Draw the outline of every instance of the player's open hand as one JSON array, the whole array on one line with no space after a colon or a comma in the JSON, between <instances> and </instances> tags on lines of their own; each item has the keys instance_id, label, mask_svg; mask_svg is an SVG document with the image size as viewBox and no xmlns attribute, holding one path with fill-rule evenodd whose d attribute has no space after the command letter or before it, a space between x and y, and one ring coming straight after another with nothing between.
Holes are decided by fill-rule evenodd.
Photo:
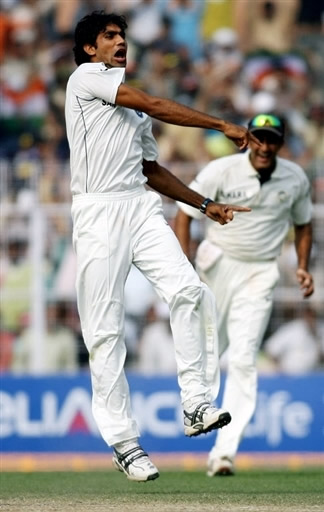
<instances>
[{"instance_id":1,"label":"player's open hand","mask_svg":"<svg viewBox=\"0 0 324 512\"><path fill-rule=\"evenodd\" d=\"M235 124L226 121L224 132L225 136L234 142L239 149L242 150L247 148L250 141L255 143L260 146L261 144L259 140L251 133L245 128Z\"/></svg>"},{"instance_id":2,"label":"player's open hand","mask_svg":"<svg viewBox=\"0 0 324 512\"><path fill-rule=\"evenodd\" d=\"M220 203L211 202L207 204L206 215L211 219L221 224L222 225L226 224L230 222L234 219L234 212L250 212L251 208L235 205L220 204Z\"/></svg>"},{"instance_id":3,"label":"player's open hand","mask_svg":"<svg viewBox=\"0 0 324 512\"><path fill-rule=\"evenodd\" d=\"M303 292L303 297L306 298L313 294L314 290L314 286L313 279L312 275L307 271L303 269L299 268L296 272L297 279L300 285L300 288Z\"/></svg>"}]
</instances>

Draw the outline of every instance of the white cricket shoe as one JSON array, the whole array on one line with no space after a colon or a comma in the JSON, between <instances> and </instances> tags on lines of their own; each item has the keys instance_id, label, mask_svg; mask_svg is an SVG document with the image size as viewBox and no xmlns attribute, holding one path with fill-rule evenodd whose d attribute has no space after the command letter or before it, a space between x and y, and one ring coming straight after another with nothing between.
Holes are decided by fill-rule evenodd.
<instances>
[{"instance_id":1,"label":"white cricket shoe","mask_svg":"<svg viewBox=\"0 0 324 512\"><path fill-rule=\"evenodd\" d=\"M207 433L215 429L222 428L231 422L231 415L226 411L222 409L218 409L208 402L201 402L192 413L184 412L184 431L186 436L196 436L203 433Z\"/></svg>"},{"instance_id":2,"label":"white cricket shoe","mask_svg":"<svg viewBox=\"0 0 324 512\"><path fill-rule=\"evenodd\" d=\"M217 457L209 459L207 469L207 476L211 477L216 476L230 476L234 475L235 471L234 470L234 466L233 461L228 457L225 456L221 457Z\"/></svg>"},{"instance_id":3,"label":"white cricket shoe","mask_svg":"<svg viewBox=\"0 0 324 512\"><path fill-rule=\"evenodd\" d=\"M119 453L115 448L112 461L115 467L118 471L124 472L129 480L141 482L157 479L160 476L158 470L150 460L147 453L138 445L124 453Z\"/></svg>"}]
</instances>

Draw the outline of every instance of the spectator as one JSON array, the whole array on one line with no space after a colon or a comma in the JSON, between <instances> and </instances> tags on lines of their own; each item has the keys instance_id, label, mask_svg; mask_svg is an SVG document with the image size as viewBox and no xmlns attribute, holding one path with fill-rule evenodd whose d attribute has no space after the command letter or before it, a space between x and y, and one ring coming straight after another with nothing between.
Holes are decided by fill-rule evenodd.
<instances>
[{"instance_id":1,"label":"spectator","mask_svg":"<svg viewBox=\"0 0 324 512\"><path fill-rule=\"evenodd\" d=\"M160 36L162 29L162 14L155 0L142 0L130 11L129 36L132 39L137 48L137 53L136 60L141 62L143 55L153 44ZM146 30L142 30L144 26Z\"/></svg>"},{"instance_id":2,"label":"spectator","mask_svg":"<svg viewBox=\"0 0 324 512\"><path fill-rule=\"evenodd\" d=\"M188 52L190 59L196 60L201 58L202 52L201 22L205 1L203 0L196 2L193 0L167 0L165 8L165 13L170 19L172 28L171 31L172 37L174 42L184 47Z\"/></svg>"},{"instance_id":3,"label":"spectator","mask_svg":"<svg viewBox=\"0 0 324 512\"><path fill-rule=\"evenodd\" d=\"M25 133L34 139L39 135L48 107L46 84L38 71L35 61L37 31L34 10L25 3L13 10L10 18L11 28L5 56L1 64L1 74L0 93L2 116L0 127L1 156L12 158L21 146L22 137Z\"/></svg>"},{"instance_id":4,"label":"spectator","mask_svg":"<svg viewBox=\"0 0 324 512\"><path fill-rule=\"evenodd\" d=\"M240 0L235 0L235 18L237 22L237 30L239 31L241 46L246 53L257 50L265 50L276 53L284 53L290 51L295 40L296 32L296 26L300 4L300 0L291 0L284 2L280 0L248 0L244 2Z\"/></svg>"},{"instance_id":5,"label":"spectator","mask_svg":"<svg viewBox=\"0 0 324 512\"><path fill-rule=\"evenodd\" d=\"M265 340L263 347L264 353L270 357L276 365L276 371L291 375L301 375L319 369L324 360L324 321L319 322L314 308L307 306L302 309L300 317L289 321L278 328L270 337Z\"/></svg>"},{"instance_id":6,"label":"spectator","mask_svg":"<svg viewBox=\"0 0 324 512\"><path fill-rule=\"evenodd\" d=\"M13 348L14 340L14 335L10 332L5 331L0 328L0 373L10 371L12 363Z\"/></svg>"},{"instance_id":7,"label":"spectator","mask_svg":"<svg viewBox=\"0 0 324 512\"><path fill-rule=\"evenodd\" d=\"M131 366L136 363L138 352L138 345L145 322L147 312L155 301L156 299L156 293L152 286L137 268L136 266L132 265L126 281L124 301L125 307L125 339L127 350L127 365ZM140 302L138 299L139 295L141 298Z\"/></svg>"},{"instance_id":8,"label":"spectator","mask_svg":"<svg viewBox=\"0 0 324 512\"><path fill-rule=\"evenodd\" d=\"M165 303L156 303L150 307L147 313L145 325L139 342L138 353L138 359L136 369L144 375L176 375L177 373L174 349L174 344L169 321L169 311Z\"/></svg>"},{"instance_id":9,"label":"spectator","mask_svg":"<svg viewBox=\"0 0 324 512\"><path fill-rule=\"evenodd\" d=\"M14 336L19 334L25 323L29 313L30 305L30 290L32 274L32 270L28 256L28 240L26 234L26 226L14 222L10 227L7 243L7 251L6 258L2 261L1 278L1 295L0 310L2 325L2 330L13 334Z\"/></svg>"},{"instance_id":10,"label":"spectator","mask_svg":"<svg viewBox=\"0 0 324 512\"><path fill-rule=\"evenodd\" d=\"M44 349L45 359L43 369L44 373L51 374L63 371L72 372L76 371L78 367L78 351L77 342L74 333L66 326L66 322L68 310L66 303L58 301L56 302L50 302L47 306L47 331L44 340ZM12 364L12 371L16 373L32 373L32 345L34 342L33 332L28 326L20 335L15 342Z\"/></svg>"}]
</instances>

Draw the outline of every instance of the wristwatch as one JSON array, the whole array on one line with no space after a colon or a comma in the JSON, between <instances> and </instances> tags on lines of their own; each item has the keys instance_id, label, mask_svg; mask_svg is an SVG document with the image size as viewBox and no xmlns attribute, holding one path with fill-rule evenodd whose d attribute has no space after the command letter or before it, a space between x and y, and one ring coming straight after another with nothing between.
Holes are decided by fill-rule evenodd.
<instances>
[{"instance_id":1,"label":"wristwatch","mask_svg":"<svg viewBox=\"0 0 324 512\"><path fill-rule=\"evenodd\" d=\"M206 214L207 205L211 202L213 202L213 200L209 198L206 198L201 205L199 209L201 213Z\"/></svg>"}]
</instances>

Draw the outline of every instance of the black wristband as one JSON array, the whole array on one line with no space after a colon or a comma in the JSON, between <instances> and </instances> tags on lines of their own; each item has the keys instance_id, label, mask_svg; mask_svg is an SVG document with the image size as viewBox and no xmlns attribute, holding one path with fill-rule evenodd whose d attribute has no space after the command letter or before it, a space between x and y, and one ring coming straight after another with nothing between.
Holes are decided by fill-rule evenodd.
<instances>
[{"instance_id":1,"label":"black wristband","mask_svg":"<svg viewBox=\"0 0 324 512\"><path fill-rule=\"evenodd\" d=\"M206 198L201 205L199 209L201 213L206 214L207 205L211 202L213 202L213 200L209 198Z\"/></svg>"}]
</instances>

